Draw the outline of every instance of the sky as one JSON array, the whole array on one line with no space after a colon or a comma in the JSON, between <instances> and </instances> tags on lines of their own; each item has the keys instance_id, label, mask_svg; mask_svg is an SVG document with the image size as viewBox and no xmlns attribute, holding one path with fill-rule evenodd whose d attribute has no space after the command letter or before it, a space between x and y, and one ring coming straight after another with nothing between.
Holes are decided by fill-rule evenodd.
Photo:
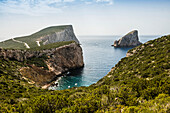
<instances>
[{"instance_id":1,"label":"sky","mask_svg":"<svg viewBox=\"0 0 170 113\"><path fill-rule=\"evenodd\" d=\"M46 27L52 26L63 25L73 25L74 30L75 34L79 36L84 35L123 35L127 33L132 30L138 30L140 35L163 35L170 34L170 0L0 0L0 41L5 40L10 38L19 36L28 35L38 31Z\"/></svg>"}]
</instances>

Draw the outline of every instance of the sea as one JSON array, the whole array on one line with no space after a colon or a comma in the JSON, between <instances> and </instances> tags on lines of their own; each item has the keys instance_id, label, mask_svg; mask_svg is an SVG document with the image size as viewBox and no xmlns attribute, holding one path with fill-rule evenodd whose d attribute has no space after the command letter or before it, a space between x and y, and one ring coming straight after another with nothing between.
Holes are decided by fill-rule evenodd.
<instances>
[{"instance_id":1,"label":"sea","mask_svg":"<svg viewBox=\"0 0 170 113\"><path fill-rule=\"evenodd\" d=\"M67 75L64 75L58 78L56 81L57 86L52 86L48 88L51 90L62 90L74 87L89 86L95 83L105 76L111 69L113 67L121 60L121 58L125 57L128 50L131 49L132 49L132 47L124 48L115 48L112 46L111 46L114 42L115 41L122 37L120 36L79 36L76 38L78 38L81 44L81 46L83 50L84 64L84 68L78 69L67 73ZM159 37L160 36L139 36L139 40L143 43L147 42L147 41L155 39Z\"/></svg>"}]
</instances>

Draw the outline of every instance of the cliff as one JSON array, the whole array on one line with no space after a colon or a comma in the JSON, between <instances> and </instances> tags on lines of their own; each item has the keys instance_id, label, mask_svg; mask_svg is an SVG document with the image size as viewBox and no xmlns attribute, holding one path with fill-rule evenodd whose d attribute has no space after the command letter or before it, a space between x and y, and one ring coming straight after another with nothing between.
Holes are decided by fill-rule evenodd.
<instances>
[{"instance_id":1,"label":"cliff","mask_svg":"<svg viewBox=\"0 0 170 113\"><path fill-rule=\"evenodd\" d=\"M3 49L1 47L0 52L0 57L2 57L7 60L16 60L20 62L23 62L26 66L21 68L20 71L23 76L32 80L36 83L36 84L41 86L51 82L55 77L60 75L72 69L80 68L84 66L82 49L81 48L78 43L69 43L71 44L61 46L56 48L47 49L39 50L17 50L11 49L13 50Z\"/></svg>"},{"instance_id":2,"label":"cliff","mask_svg":"<svg viewBox=\"0 0 170 113\"><path fill-rule=\"evenodd\" d=\"M80 43L76 37L74 33L74 31L72 25L66 25L62 26L54 26L48 27L39 31L28 36L18 37L14 38L1 42L0 43L0 47L7 49L26 49L38 47L44 45L50 44L51 43L67 41L74 41L79 44Z\"/></svg>"},{"instance_id":3,"label":"cliff","mask_svg":"<svg viewBox=\"0 0 170 113\"><path fill-rule=\"evenodd\" d=\"M114 42L113 46L116 47L124 47L137 46L141 44L142 44L139 40L138 36L138 32L139 31L136 30L132 31L127 34L121 38L117 41L118 40L114 41Z\"/></svg>"},{"instance_id":4,"label":"cliff","mask_svg":"<svg viewBox=\"0 0 170 113\"><path fill-rule=\"evenodd\" d=\"M74 33L72 26L70 26L72 25L68 26L64 29L58 32L55 32L51 34L44 36L41 37L36 40L42 42L43 42L44 45L57 42L68 41L74 41L78 43L79 45L79 42Z\"/></svg>"},{"instance_id":5,"label":"cliff","mask_svg":"<svg viewBox=\"0 0 170 113\"><path fill-rule=\"evenodd\" d=\"M0 57L7 60L15 60L21 62L25 65L20 69L20 73L25 77L29 79L34 83L39 86L42 86L51 82L55 77L60 75L72 69L83 67L84 63L83 62L82 50L79 44L79 42L74 33L72 25L65 25L63 26L54 26L43 29L39 31L28 36L19 37L10 39L3 42L0 42Z\"/></svg>"}]
</instances>

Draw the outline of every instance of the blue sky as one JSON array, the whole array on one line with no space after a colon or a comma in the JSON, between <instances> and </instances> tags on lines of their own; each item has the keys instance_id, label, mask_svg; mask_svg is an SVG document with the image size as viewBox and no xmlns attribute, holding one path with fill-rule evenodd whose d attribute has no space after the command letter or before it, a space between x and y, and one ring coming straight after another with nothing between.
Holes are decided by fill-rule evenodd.
<instances>
[{"instance_id":1,"label":"blue sky","mask_svg":"<svg viewBox=\"0 0 170 113\"><path fill-rule=\"evenodd\" d=\"M170 24L170 0L0 0L0 40L4 40L9 38L18 36L27 35L49 26L55 25L72 24L77 35L123 35L132 30L135 29L139 30L140 35L162 35L169 34Z\"/></svg>"}]
</instances>

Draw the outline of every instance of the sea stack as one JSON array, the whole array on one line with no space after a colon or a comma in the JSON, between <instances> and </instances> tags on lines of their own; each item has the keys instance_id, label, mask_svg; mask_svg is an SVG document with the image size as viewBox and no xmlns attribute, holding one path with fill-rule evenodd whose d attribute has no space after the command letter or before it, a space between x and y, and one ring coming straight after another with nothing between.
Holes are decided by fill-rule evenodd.
<instances>
[{"instance_id":1,"label":"sea stack","mask_svg":"<svg viewBox=\"0 0 170 113\"><path fill-rule=\"evenodd\" d=\"M142 44L139 40L138 35L138 31L136 30L134 30L130 32L118 40L114 41L114 44L111 46L118 47L128 47L137 46L141 44Z\"/></svg>"}]
</instances>

